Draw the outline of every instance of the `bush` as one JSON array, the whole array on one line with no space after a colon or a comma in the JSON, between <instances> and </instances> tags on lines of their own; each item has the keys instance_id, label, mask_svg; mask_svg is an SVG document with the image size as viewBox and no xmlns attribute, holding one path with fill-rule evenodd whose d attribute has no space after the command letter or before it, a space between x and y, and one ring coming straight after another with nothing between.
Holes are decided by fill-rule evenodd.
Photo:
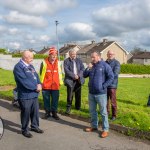
<instances>
[{"instance_id":1,"label":"bush","mask_svg":"<svg viewBox=\"0 0 150 150\"><path fill-rule=\"evenodd\" d=\"M7 52L7 50L3 48L0 48L0 54L6 54Z\"/></svg>"},{"instance_id":2,"label":"bush","mask_svg":"<svg viewBox=\"0 0 150 150\"><path fill-rule=\"evenodd\" d=\"M121 67L121 73L125 73L138 74L150 74L150 65L145 65L131 64L122 64Z\"/></svg>"},{"instance_id":3,"label":"bush","mask_svg":"<svg viewBox=\"0 0 150 150\"><path fill-rule=\"evenodd\" d=\"M34 57L34 59L46 59L44 58L48 57L48 55L42 54L35 54ZM12 57L21 57L23 55L19 53L16 54L12 54ZM60 56L60 60L64 60L64 56Z\"/></svg>"}]
</instances>

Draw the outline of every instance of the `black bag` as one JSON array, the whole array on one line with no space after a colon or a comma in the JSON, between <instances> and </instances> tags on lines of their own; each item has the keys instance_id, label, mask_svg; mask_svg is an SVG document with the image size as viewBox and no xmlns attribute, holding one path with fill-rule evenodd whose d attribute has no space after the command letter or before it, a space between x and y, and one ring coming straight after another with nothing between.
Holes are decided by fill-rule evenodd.
<instances>
[{"instance_id":1,"label":"black bag","mask_svg":"<svg viewBox=\"0 0 150 150\"><path fill-rule=\"evenodd\" d=\"M149 94L147 105L148 106L150 107L150 96Z\"/></svg>"}]
</instances>

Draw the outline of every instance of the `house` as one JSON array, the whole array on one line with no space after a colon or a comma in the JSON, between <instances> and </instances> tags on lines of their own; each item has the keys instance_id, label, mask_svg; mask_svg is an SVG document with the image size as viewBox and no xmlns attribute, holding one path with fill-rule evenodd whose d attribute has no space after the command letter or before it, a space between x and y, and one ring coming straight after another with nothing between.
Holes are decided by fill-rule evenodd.
<instances>
[{"instance_id":1,"label":"house","mask_svg":"<svg viewBox=\"0 0 150 150\"><path fill-rule=\"evenodd\" d=\"M37 53L37 54L41 54L48 55L49 53L49 47L46 48L45 46L42 50Z\"/></svg>"},{"instance_id":2,"label":"house","mask_svg":"<svg viewBox=\"0 0 150 150\"><path fill-rule=\"evenodd\" d=\"M145 52L139 52L133 55L132 59L132 63L136 64L149 65L150 65L150 52L149 52L143 51Z\"/></svg>"},{"instance_id":3,"label":"house","mask_svg":"<svg viewBox=\"0 0 150 150\"><path fill-rule=\"evenodd\" d=\"M129 55L131 54L122 47L115 41L108 41L107 39L103 39L103 41L98 43L95 43L93 40L91 44L88 44L86 45L77 52L78 57L82 59L83 62L88 63L92 60L91 59L90 57L92 52L96 51L100 53L101 53L101 58L104 60L108 59L107 58L107 53L109 50L113 50L115 53L115 57L121 64L125 63L126 64L128 59L128 55Z\"/></svg>"},{"instance_id":4,"label":"house","mask_svg":"<svg viewBox=\"0 0 150 150\"><path fill-rule=\"evenodd\" d=\"M64 56L62 57L66 58L70 55L69 54L68 52L73 49L74 50L77 52L78 51L81 49L79 45L75 44L71 43L73 44L65 44L61 49L60 47L59 53L60 51L60 56Z\"/></svg>"}]
</instances>

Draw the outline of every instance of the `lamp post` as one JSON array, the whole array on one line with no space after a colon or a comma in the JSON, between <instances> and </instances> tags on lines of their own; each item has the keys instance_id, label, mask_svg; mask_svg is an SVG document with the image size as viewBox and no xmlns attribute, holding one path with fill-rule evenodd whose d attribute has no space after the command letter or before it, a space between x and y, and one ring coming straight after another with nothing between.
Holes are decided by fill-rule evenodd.
<instances>
[{"instance_id":1,"label":"lamp post","mask_svg":"<svg viewBox=\"0 0 150 150\"><path fill-rule=\"evenodd\" d=\"M55 23L56 27L56 38L57 44L58 56L59 61L60 60L59 47L59 41L57 28L59 23L56 19Z\"/></svg>"}]
</instances>

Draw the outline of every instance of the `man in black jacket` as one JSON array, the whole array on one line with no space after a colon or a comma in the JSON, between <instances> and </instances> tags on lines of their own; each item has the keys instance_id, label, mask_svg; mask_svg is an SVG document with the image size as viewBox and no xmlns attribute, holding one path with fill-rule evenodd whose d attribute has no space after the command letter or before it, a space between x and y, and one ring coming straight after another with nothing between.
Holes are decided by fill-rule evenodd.
<instances>
[{"instance_id":1,"label":"man in black jacket","mask_svg":"<svg viewBox=\"0 0 150 150\"><path fill-rule=\"evenodd\" d=\"M72 103L73 96L73 92L75 92L75 108L78 110L80 110L81 104L81 85L84 84L84 80L83 76L84 66L82 62L79 58L76 57L76 51L72 49L72 50L69 51L69 56L66 60L65 58L64 65L65 77L64 82L67 87L67 105L66 114L70 114Z\"/></svg>"},{"instance_id":2,"label":"man in black jacket","mask_svg":"<svg viewBox=\"0 0 150 150\"><path fill-rule=\"evenodd\" d=\"M114 79L111 85L109 87L108 85L107 92L107 100L108 98L107 105L107 110L109 115L110 111L109 100L110 98L112 110L112 116L111 120L114 121L116 119L117 111L117 104L116 97L116 93L118 82L118 75L120 72L120 65L119 61L115 59L115 55L114 51L110 50L107 53L107 58L106 63L108 63L112 69L114 75Z\"/></svg>"}]
</instances>

